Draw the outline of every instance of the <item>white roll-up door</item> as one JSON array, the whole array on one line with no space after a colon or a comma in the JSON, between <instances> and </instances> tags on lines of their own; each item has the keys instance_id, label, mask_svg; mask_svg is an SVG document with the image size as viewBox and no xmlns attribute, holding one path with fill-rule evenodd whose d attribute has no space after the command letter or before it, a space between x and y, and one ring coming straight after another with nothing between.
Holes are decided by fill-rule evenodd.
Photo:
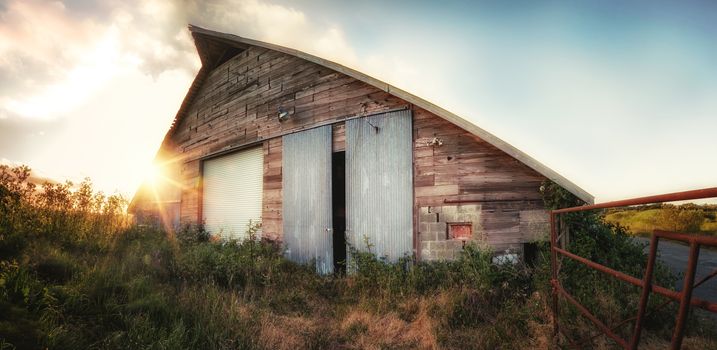
<instances>
[{"instance_id":1,"label":"white roll-up door","mask_svg":"<svg viewBox=\"0 0 717 350\"><path fill-rule=\"evenodd\" d=\"M203 162L203 205L202 210L206 229L211 233L226 239L245 239L250 220L254 223L260 222L262 211L263 173L263 154L262 147L257 147L209 159Z\"/></svg>"}]
</instances>

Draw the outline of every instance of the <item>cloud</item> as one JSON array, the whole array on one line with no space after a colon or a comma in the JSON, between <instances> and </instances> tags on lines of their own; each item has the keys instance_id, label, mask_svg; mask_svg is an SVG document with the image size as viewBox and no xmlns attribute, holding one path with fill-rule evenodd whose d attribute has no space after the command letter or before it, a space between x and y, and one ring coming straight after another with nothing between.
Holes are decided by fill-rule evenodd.
<instances>
[{"instance_id":1,"label":"cloud","mask_svg":"<svg viewBox=\"0 0 717 350\"><path fill-rule=\"evenodd\" d=\"M0 112L6 119L10 114L31 117L47 117L49 111L63 112L71 108L83 94L80 80L90 77L96 77L103 67L91 67L99 62L100 57L91 57L95 47L102 44L102 37L94 34L105 32L100 26L89 21L75 21L67 15L67 8L60 2L41 2L31 1L9 1L0 15L0 80L4 81L0 88Z\"/></svg>"},{"instance_id":2,"label":"cloud","mask_svg":"<svg viewBox=\"0 0 717 350\"><path fill-rule=\"evenodd\" d=\"M199 64L187 27L189 23L294 47L350 65L356 62L356 57L341 29L337 26L309 21L303 12L287 7L256 0L240 1L172 1L168 0L132 1L107 0L95 1L71 1L9 0L0 7L0 82L0 118L16 115L33 118L53 118L71 111L89 99L96 90L127 69L136 69L155 78L165 71L179 69L195 74Z\"/></svg>"},{"instance_id":3,"label":"cloud","mask_svg":"<svg viewBox=\"0 0 717 350\"><path fill-rule=\"evenodd\" d=\"M192 70L192 59L186 50L191 42L185 37L166 38L168 33L156 30L150 24L150 18L163 18L150 4L112 1L103 1L90 6L77 2L9 0L0 12L0 80L4 81L0 88L0 117L6 118L10 115L46 119L65 114L84 102L99 88L124 69L138 68L155 76L165 69L171 69L180 66ZM180 31L176 28L168 31Z\"/></svg>"},{"instance_id":4,"label":"cloud","mask_svg":"<svg viewBox=\"0 0 717 350\"><path fill-rule=\"evenodd\" d=\"M97 28L86 22L73 22L66 18L64 4L56 2L48 3L31 1L9 1L0 15L0 79L4 82L0 87L1 96L18 93L27 93L36 90L46 82L61 78L67 66L77 59L91 44L90 35Z\"/></svg>"},{"instance_id":5,"label":"cloud","mask_svg":"<svg viewBox=\"0 0 717 350\"><path fill-rule=\"evenodd\" d=\"M305 13L292 7L279 5L257 0L250 0L237 2L227 1L195 1L186 2L181 12L187 14L186 21L190 23L216 30L230 33L297 49L348 65L354 65L358 61L354 50L349 43L341 27L333 23L315 22L308 19Z\"/></svg>"},{"instance_id":6,"label":"cloud","mask_svg":"<svg viewBox=\"0 0 717 350\"><path fill-rule=\"evenodd\" d=\"M70 0L56 1L28 0L0 0L0 155L46 169L53 177L75 179L90 175L103 191L131 193L141 179L143 168L148 165L200 63L187 27L189 23L296 48L350 65L358 61L340 26L312 21L301 10L257 0L240 1L104 0Z\"/></svg>"}]
</instances>

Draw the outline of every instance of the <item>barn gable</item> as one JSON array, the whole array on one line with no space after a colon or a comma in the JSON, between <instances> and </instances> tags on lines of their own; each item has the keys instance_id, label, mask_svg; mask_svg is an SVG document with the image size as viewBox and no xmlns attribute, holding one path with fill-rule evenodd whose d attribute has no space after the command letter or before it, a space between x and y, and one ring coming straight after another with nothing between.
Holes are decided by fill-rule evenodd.
<instances>
[{"instance_id":1,"label":"barn gable","mask_svg":"<svg viewBox=\"0 0 717 350\"><path fill-rule=\"evenodd\" d=\"M163 198L164 202L177 203L182 222L197 223L204 221L202 180L207 162L228 153L261 146L263 167L261 210L262 234L266 237L282 240L284 236L284 202L283 137L325 126L331 131L330 152L345 152L347 147L347 126L360 118L407 113L409 117L412 190L413 236L411 240L414 254L426 260L452 258L462 247L466 238L487 244L497 249L515 248L544 234L547 226L547 218L539 191L540 184L548 177L590 204L593 197L564 178L503 141L459 117L409 93L343 66L291 49L190 26L203 65L186 96L164 141L158 158L169 162L171 181L182 187L173 198Z\"/></svg>"},{"instance_id":2,"label":"barn gable","mask_svg":"<svg viewBox=\"0 0 717 350\"><path fill-rule=\"evenodd\" d=\"M584 190L564 177L518 149L465 119L408 92L362 73L336 63L296 50L272 44L224 33L213 31L196 26L190 24L189 28L193 36L203 63L210 59L216 59L217 55L222 55L216 47L222 44L239 48L260 47L280 52L309 61L358 80L401 99L406 102L426 110L458 126L485 141L528 166L547 178L560 185L587 203L594 203L594 197ZM176 120L181 118L182 114L178 112ZM212 47L212 50L205 50L205 47Z\"/></svg>"}]
</instances>

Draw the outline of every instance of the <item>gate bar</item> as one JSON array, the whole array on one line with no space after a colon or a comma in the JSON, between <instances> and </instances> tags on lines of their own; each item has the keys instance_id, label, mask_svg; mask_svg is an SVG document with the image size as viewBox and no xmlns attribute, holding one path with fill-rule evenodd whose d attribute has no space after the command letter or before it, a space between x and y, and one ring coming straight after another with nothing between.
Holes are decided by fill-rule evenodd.
<instances>
[{"instance_id":1,"label":"gate bar","mask_svg":"<svg viewBox=\"0 0 717 350\"><path fill-rule=\"evenodd\" d=\"M645 275L644 277L640 300L633 333L630 344L630 349L635 350L637 349L641 334L643 320L647 309L649 296L652 289L652 280L659 242L659 238L655 235L653 235L650 244L650 252L648 258Z\"/></svg>"},{"instance_id":2,"label":"gate bar","mask_svg":"<svg viewBox=\"0 0 717 350\"><path fill-rule=\"evenodd\" d=\"M553 210L552 212L557 214L564 213L606 208L658 203L667 202L688 200L717 197L717 187L703 189L672 193L660 195L649 196L631 199L621 200L591 205L579 206Z\"/></svg>"},{"instance_id":3,"label":"gate bar","mask_svg":"<svg viewBox=\"0 0 717 350\"><path fill-rule=\"evenodd\" d=\"M559 326L558 313L558 296L563 295L567 301L576 306L581 313L590 320L605 334L614 340L625 349L636 349L640 339L640 335L646 311L650 292L659 294L673 300L679 300L680 304L672 341L672 349L680 349L690 305L696 306L717 314L717 304L692 297L692 290L708 279L717 275L717 269L694 286L696 267L699 256L700 245L717 246L717 237L691 235L655 230L650 245L650 253L645 273L642 280L605 266L567 251L559 246L556 227L556 218L558 214L598 209L667 202L717 197L717 187L709 188L636 198L560 209L550 211L551 274L553 321L555 334L562 333ZM629 344L599 320L565 290L559 282L559 267L558 254L565 256L621 280L643 288L638 308L638 314L632 319L636 320L635 327ZM659 238L682 241L690 243L690 254L683 288L681 292L676 292L652 283Z\"/></svg>"},{"instance_id":4,"label":"gate bar","mask_svg":"<svg viewBox=\"0 0 717 350\"><path fill-rule=\"evenodd\" d=\"M572 259L582 263L597 270L610 275L618 279L629 283L639 287L644 287L642 280L629 275L594 262L583 257L579 256L560 248L555 247L554 250L559 253ZM681 300L681 293L663 287L658 285L651 285L651 291L674 300ZM712 312L717 312L717 303L712 303L708 301L697 298L691 298L690 304Z\"/></svg>"},{"instance_id":5,"label":"gate bar","mask_svg":"<svg viewBox=\"0 0 717 350\"><path fill-rule=\"evenodd\" d=\"M692 241L690 245L690 254L688 260L688 267L684 279L684 284L681 293L681 299L676 323L672 340L672 350L678 350L681 348L687 316L689 309L690 300L692 296L693 286L695 277L696 267L699 257L700 246L698 242Z\"/></svg>"}]
</instances>

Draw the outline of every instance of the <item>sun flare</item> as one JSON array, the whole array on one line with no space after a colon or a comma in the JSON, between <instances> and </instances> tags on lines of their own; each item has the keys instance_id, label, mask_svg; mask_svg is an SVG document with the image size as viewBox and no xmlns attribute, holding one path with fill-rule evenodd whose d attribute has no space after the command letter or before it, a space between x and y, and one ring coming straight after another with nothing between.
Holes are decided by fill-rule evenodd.
<instances>
[{"instance_id":1,"label":"sun flare","mask_svg":"<svg viewBox=\"0 0 717 350\"><path fill-rule=\"evenodd\" d=\"M177 175L179 170L177 168L179 160L177 157L169 159L155 160L154 162L147 164L145 168L141 170L142 177L145 184L150 186L154 191L158 191L158 195L163 196L167 194L166 191L172 191L185 188L186 187L176 180Z\"/></svg>"},{"instance_id":2,"label":"sun flare","mask_svg":"<svg viewBox=\"0 0 717 350\"><path fill-rule=\"evenodd\" d=\"M151 164L145 171L145 178L146 182L154 187L157 186L159 181L162 176L161 169L155 164Z\"/></svg>"}]
</instances>

